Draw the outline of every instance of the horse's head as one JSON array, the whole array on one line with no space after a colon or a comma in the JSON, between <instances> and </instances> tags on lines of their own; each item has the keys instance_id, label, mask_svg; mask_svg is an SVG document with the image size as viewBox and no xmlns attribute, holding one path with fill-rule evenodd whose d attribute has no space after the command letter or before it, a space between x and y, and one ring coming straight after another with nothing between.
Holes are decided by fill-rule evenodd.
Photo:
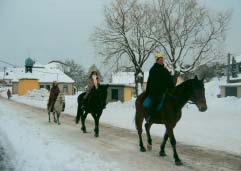
<instances>
[{"instance_id":1,"label":"horse's head","mask_svg":"<svg viewBox=\"0 0 241 171\"><path fill-rule=\"evenodd\" d=\"M195 78L190 80L191 82L190 81L191 85L191 88L189 89L190 93L190 97L189 100L190 100L198 107L199 111L203 112L207 110L207 107L205 95L205 90L204 86L203 79L199 80L198 79L196 75Z\"/></svg>"}]
</instances>

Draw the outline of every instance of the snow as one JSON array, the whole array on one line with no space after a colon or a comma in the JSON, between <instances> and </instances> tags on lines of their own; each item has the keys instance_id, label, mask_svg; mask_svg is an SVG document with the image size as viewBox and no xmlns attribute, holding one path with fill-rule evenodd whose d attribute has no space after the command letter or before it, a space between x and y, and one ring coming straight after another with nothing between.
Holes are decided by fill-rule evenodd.
<instances>
[{"instance_id":1,"label":"snow","mask_svg":"<svg viewBox=\"0 0 241 171\"><path fill-rule=\"evenodd\" d=\"M237 63L241 62L241 55L239 55L235 57L235 59Z\"/></svg>"},{"instance_id":2,"label":"snow","mask_svg":"<svg viewBox=\"0 0 241 171\"><path fill-rule=\"evenodd\" d=\"M176 137L177 143L179 142L202 147L229 152L235 154L241 155L241 138L240 134L241 126L241 99L234 97L217 98L217 96L220 92L219 85L224 84L227 78L215 79L205 84L206 93L206 97L208 108L206 112L199 112L195 105L185 105L183 109L183 115L181 119L178 123L174 131ZM79 160L84 163L85 170L100 170L99 165L105 170L116 168L118 169L118 166L110 166L96 154L90 154L84 151L79 152L75 152L70 147L60 146L64 142L49 135L41 134L42 130L46 132L47 127L34 127L34 123L23 123L13 116L25 111L16 111L16 114L7 108L0 105L0 113L6 113L11 116L0 115L0 130L3 132L12 132L7 137L12 144L16 153L16 157L21 159L17 165L23 167L16 170L28 170L38 165L40 170L48 170L48 168L56 168L56 170L78 170L78 163L73 162L69 159L65 159L63 154L72 154L70 158L74 158L77 154ZM119 101L117 102L108 103L101 117L100 122L109 124L118 127L135 130L134 116L135 114L135 99L131 99L133 100L123 103ZM20 96L14 95L11 100L42 108L46 108L48 96L48 92L43 89L30 92L25 96ZM66 102L65 114L67 114L75 116L77 109L77 99L78 95L64 97ZM151 134L162 137L164 133L164 125L152 125ZM97 165L89 165L86 160L98 160ZM6 92L7 88L1 88L0 92L2 96L7 97ZM66 166L57 161L65 161L70 164ZM57 156L54 163L47 161L52 159ZM32 150L27 150L23 148L27 145ZM12 120L8 120L9 117L15 118ZM23 137L28 137L27 139L23 141ZM87 119L92 119L89 114ZM29 126L31 127L31 124L33 129L29 130ZM47 165L43 165L40 163L47 163ZM28 128L24 126L28 124ZM49 159L45 159L47 155ZM57 152L57 154L51 154Z\"/></svg>"},{"instance_id":3,"label":"snow","mask_svg":"<svg viewBox=\"0 0 241 171\"><path fill-rule=\"evenodd\" d=\"M54 125L50 125L46 126L47 121L43 124L38 124L44 121L32 120L31 117L32 113L25 113L28 111L17 111L11 110L12 106L4 106L0 103L0 136L1 134L0 140L1 144L5 147L5 152L8 158L12 160L9 163L14 166L9 167L15 170L22 171L48 171L55 170L64 171L68 170L83 171L89 170L90 171L94 171L99 170L104 171L109 170L118 171L120 170L118 164L112 161L107 160L103 155L93 152L92 150L78 142L73 143L70 145L66 145L66 140L62 139L60 135L56 134L50 133L49 127L54 127ZM43 101L42 97L34 100ZM81 150L76 150L76 146ZM17 117L19 116L25 116L25 117ZM26 120L26 117L30 119Z\"/></svg>"}]
</instances>

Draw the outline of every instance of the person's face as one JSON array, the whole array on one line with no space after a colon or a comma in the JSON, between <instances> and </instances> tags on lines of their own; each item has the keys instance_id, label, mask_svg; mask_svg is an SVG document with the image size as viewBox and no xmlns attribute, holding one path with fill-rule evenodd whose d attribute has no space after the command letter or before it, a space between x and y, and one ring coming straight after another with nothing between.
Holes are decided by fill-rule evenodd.
<instances>
[{"instance_id":1,"label":"person's face","mask_svg":"<svg viewBox=\"0 0 241 171\"><path fill-rule=\"evenodd\" d=\"M162 65L164 62L164 60L161 56L159 59L158 57L157 63Z\"/></svg>"}]
</instances>

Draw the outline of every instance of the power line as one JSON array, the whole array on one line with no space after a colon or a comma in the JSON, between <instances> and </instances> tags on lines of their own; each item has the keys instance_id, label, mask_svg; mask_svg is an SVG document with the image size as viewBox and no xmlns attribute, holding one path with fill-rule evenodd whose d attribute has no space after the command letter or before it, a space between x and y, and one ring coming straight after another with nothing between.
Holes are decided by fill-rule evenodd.
<instances>
[{"instance_id":1,"label":"power line","mask_svg":"<svg viewBox=\"0 0 241 171\"><path fill-rule=\"evenodd\" d=\"M16 65L10 63L2 60L0 60L0 62L4 63L5 64L12 65L10 66L16 67Z\"/></svg>"}]
</instances>

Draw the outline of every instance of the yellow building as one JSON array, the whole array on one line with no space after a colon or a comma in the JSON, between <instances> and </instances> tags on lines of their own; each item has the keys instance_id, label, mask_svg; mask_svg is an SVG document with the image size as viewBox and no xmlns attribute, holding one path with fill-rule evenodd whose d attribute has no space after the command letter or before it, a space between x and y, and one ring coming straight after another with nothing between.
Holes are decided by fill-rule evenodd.
<instances>
[{"instance_id":1,"label":"yellow building","mask_svg":"<svg viewBox=\"0 0 241 171\"><path fill-rule=\"evenodd\" d=\"M14 68L7 68L5 73L5 78L11 80L12 88L12 94L17 94L21 96L34 89L39 89L43 88L48 90L49 92L52 86L53 82L53 81L57 81L60 91L64 93L66 95L73 95L76 91L75 87L74 86L75 81L68 76L63 72L56 67L51 63L52 64L43 65L37 64L39 65L35 65L31 68L24 67Z\"/></svg>"},{"instance_id":2,"label":"yellow building","mask_svg":"<svg viewBox=\"0 0 241 171\"><path fill-rule=\"evenodd\" d=\"M109 102L114 101L118 101L125 102L131 100L132 98L134 87L129 85L119 84L109 84L107 100Z\"/></svg>"},{"instance_id":3,"label":"yellow building","mask_svg":"<svg viewBox=\"0 0 241 171\"><path fill-rule=\"evenodd\" d=\"M39 87L38 79L22 78L23 79L19 79L18 86L18 94L19 96L23 96L23 95L27 94L28 91L32 91L34 89L38 89Z\"/></svg>"}]
</instances>

